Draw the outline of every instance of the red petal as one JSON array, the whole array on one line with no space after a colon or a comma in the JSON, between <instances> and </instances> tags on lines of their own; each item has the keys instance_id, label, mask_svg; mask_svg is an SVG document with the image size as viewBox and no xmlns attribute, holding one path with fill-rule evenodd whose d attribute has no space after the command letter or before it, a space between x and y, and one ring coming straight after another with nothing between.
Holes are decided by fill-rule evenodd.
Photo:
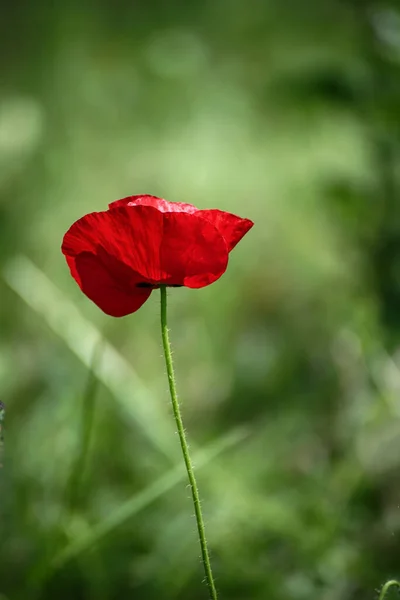
<instances>
[{"instance_id":1,"label":"red petal","mask_svg":"<svg viewBox=\"0 0 400 600\"><path fill-rule=\"evenodd\" d=\"M225 272L228 260L228 253L225 241L215 227L207 220L198 218L194 215L180 212L164 213L164 225L160 259L161 273L167 274L160 277L160 282L169 284L182 285L192 288L201 288L214 282Z\"/></svg>"},{"instance_id":2,"label":"red petal","mask_svg":"<svg viewBox=\"0 0 400 600\"><path fill-rule=\"evenodd\" d=\"M70 270L72 276L81 288L81 281L75 265L75 258L69 256L65 256L66 260Z\"/></svg>"},{"instance_id":3,"label":"red petal","mask_svg":"<svg viewBox=\"0 0 400 600\"><path fill-rule=\"evenodd\" d=\"M103 212L89 214L74 223L64 237L62 251L66 256L75 258L82 253L89 253L96 256L115 282L127 292L131 294L138 282L146 282L156 285L162 283L173 285L183 285L196 288L208 285L220 277L227 268L228 253L226 243L213 224L192 214L181 212L164 213L150 206L136 206L117 208ZM78 268L78 274L81 279L82 275ZM72 272L79 284L78 277Z\"/></svg>"},{"instance_id":4,"label":"red petal","mask_svg":"<svg viewBox=\"0 0 400 600\"><path fill-rule=\"evenodd\" d=\"M103 265L100 259L93 254L83 252L75 258L67 257L67 261L71 269L71 273L86 296L94 302L102 311L111 316L120 317L130 314L138 310L151 294L152 289L125 286L113 278L113 273Z\"/></svg>"},{"instance_id":5,"label":"red petal","mask_svg":"<svg viewBox=\"0 0 400 600\"><path fill-rule=\"evenodd\" d=\"M99 256L105 266L115 272L115 277L126 285L133 285L139 281L146 281L155 282L159 280L160 248L163 232L163 213L151 207L145 206L140 206L133 208L120 208L86 215L74 223L63 237L62 252L67 256L75 257L84 251Z\"/></svg>"},{"instance_id":6,"label":"red petal","mask_svg":"<svg viewBox=\"0 0 400 600\"><path fill-rule=\"evenodd\" d=\"M206 219L213 224L224 238L228 248L228 253L232 250L248 231L253 227L254 223L250 220L241 218L233 214L215 209L208 210L199 210L196 214L197 217L201 217Z\"/></svg>"},{"instance_id":7,"label":"red petal","mask_svg":"<svg viewBox=\"0 0 400 600\"><path fill-rule=\"evenodd\" d=\"M123 206L150 206L156 208L162 212L180 212L193 213L199 211L196 207L190 204L177 202L170 202L164 199L149 195L136 195L134 196L130 196L116 201L109 204L109 208L111 209Z\"/></svg>"}]
</instances>

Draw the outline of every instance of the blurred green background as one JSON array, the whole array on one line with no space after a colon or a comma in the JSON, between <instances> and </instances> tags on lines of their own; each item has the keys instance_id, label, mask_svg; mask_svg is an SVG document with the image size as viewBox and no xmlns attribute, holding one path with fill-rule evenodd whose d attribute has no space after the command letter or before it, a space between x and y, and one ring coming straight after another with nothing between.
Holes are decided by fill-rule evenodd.
<instances>
[{"instance_id":1,"label":"blurred green background","mask_svg":"<svg viewBox=\"0 0 400 600\"><path fill-rule=\"evenodd\" d=\"M181 404L197 472L220 600L369 600L389 577L400 576L400 12L398 3L336 0L210 0L53 2L21 0L2 6L0 35L0 400L6 404L3 463L0 475L0 600L120 600L204 600L206 596L192 506L171 411L161 347L158 292L136 313L123 319L108 318L79 291L59 250L63 233L84 213L105 209L108 202L131 194L148 193L206 208L217 207L254 220L255 227L232 253L228 271L218 282L202 290L177 289L169 293L170 324Z\"/></svg>"}]
</instances>

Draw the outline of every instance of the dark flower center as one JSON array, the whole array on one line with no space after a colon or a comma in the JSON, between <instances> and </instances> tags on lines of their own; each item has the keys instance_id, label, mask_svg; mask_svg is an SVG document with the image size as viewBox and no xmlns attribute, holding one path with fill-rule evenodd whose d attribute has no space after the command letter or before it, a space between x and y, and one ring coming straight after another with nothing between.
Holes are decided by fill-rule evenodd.
<instances>
[{"instance_id":1,"label":"dark flower center","mask_svg":"<svg viewBox=\"0 0 400 600\"><path fill-rule=\"evenodd\" d=\"M159 287L159 284L154 284L147 282L140 282L136 284L136 287L141 288L145 288L149 289L150 288L154 288ZM180 287L184 287L180 284L171 284L167 286L170 287L176 287L174 288Z\"/></svg>"}]
</instances>

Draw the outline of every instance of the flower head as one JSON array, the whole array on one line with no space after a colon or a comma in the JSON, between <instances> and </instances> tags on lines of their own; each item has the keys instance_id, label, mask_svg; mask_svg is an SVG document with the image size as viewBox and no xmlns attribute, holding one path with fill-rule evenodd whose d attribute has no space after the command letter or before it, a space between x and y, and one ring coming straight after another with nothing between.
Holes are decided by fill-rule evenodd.
<instances>
[{"instance_id":1,"label":"flower head","mask_svg":"<svg viewBox=\"0 0 400 600\"><path fill-rule=\"evenodd\" d=\"M201 210L190 204L168 202L163 199L148 195L126 197L110 204L108 211L89 213L74 223L63 237L62 249L72 275L84 293L108 315L119 317L135 312L148 299L152 290L162 285L200 288L209 285L218 279L226 271L229 253L253 225L252 221L217 209Z\"/></svg>"}]
</instances>

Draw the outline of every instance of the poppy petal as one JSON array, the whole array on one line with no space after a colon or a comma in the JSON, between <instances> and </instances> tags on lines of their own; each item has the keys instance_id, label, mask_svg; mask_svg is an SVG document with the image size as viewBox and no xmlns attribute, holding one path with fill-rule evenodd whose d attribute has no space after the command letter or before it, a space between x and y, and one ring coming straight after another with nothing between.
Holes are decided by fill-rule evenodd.
<instances>
[{"instance_id":1,"label":"poppy petal","mask_svg":"<svg viewBox=\"0 0 400 600\"><path fill-rule=\"evenodd\" d=\"M127 286L137 283L138 278L142 281L157 281L159 277L160 248L163 232L163 213L149 206L140 206L133 208L122 207L112 210L88 214L75 222L65 234L62 246L62 252L67 256L75 257L84 252L89 252L100 257L104 265L111 270L116 278ZM126 266L132 271L127 273Z\"/></svg>"},{"instance_id":2,"label":"poppy petal","mask_svg":"<svg viewBox=\"0 0 400 600\"><path fill-rule=\"evenodd\" d=\"M204 218L211 222L225 239L229 253L250 229L255 224L250 220L241 218L233 214L216 209L212 209L208 210L199 210L196 214L196 216Z\"/></svg>"},{"instance_id":3,"label":"poppy petal","mask_svg":"<svg viewBox=\"0 0 400 600\"><path fill-rule=\"evenodd\" d=\"M189 287L202 287L211 283L220 277L226 269L228 257L227 246L224 239L212 223L205 219L183 212L162 212L150 206L137 206L133 207L121 207L107 211L89 214L75 222L64 236L62 251L66 256L75 257L86 251L99 257L102 263L124 287L129 289L141 281L157 285L161 283L169 285L185 285Z\"/></svg>"},{"instance_id":4,"label":"poppy petal","mask_svg":"<svg viewBox=\"0 0 400 600\"><path fill-rule=\"evenodd\" d=\"M70 272L72 276L81 288L81 281L75 265L75 258L73 257L67 256L65 257L70 270Z\"/></svg>"},{"instance_id":5,"label":"poppy petal","mask_svg":"<svg viewBox=\"0 0 400 600\"><path fill-rule=\"evenodd\" d=\"M112 209L123 206L151 206L157 209L161 212L180 212L193 213L198 211L199 209L190 204L178 202L170 202L164 199L149 195L136 195L134 196L130 196L113 202L109 204L109 208Z\"/></svg>"},{"instance_id":6,"label":"poppy petal","mask_svg":"<svg viewBox=\"0 0 400 600\"><path fill-rule=\"evenodd\" d=\"M165 278L161 277L160 282L169 285L184 285L191 288L201 288L214 282L225 272L228 261L228 250L224 239L215 227L208 220L195 217L194 215L180 212L164 213L163 239L161 247L160 262L161 272L169 275Z\"/></svg>"},{"instance_id":7,"label":"poppy petal","mask_svg":"<svg viewBox=\"0 0 400 600\"><path fill-rule=\"evenodd\" d=\"M116 317L122 317L137 311L150 296L152 288L144 288L121 286L120 282L113 278L112 273L101 261L98 257L93 254L84 251L75 258L67 257L67 261L71 269L71 273L86 296L96 304L102 311L108 315Z\"/></svg>"}]
</instances>

